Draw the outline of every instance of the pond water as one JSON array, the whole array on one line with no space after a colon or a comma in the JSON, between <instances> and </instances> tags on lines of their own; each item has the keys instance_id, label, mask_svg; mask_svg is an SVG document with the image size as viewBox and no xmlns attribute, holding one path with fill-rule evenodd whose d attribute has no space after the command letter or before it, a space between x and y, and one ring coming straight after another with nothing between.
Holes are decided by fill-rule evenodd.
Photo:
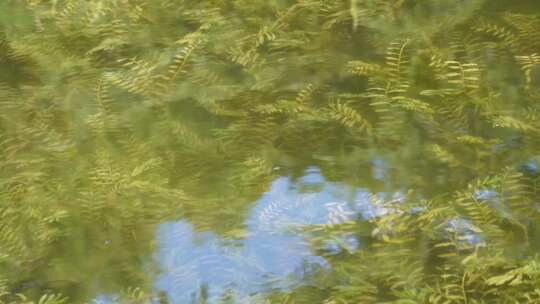
<instances>
[{"instance_id":1,"label":"pond water","mask_svg":"<svg viewBox=\"0 0 540 304\"><path fill-rule=\"evenodd\" d=\"M507 1L321 0L226 1L120 0L10 0L0 3L0 304L227 303L337 304L358 303L540 303L540 45L540 2L533 0Z\"/></svg>"}]
</instances>

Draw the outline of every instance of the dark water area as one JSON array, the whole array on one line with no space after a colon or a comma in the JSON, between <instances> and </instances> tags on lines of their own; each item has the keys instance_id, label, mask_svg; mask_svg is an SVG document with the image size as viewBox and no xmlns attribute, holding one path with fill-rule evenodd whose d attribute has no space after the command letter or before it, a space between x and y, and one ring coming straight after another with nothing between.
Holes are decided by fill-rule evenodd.
<instances>
[{"instance_id":1,"label":"dark water area","mask_svg":"<svg viewBox=\"0 0 540 304\"><path fill-rule=\"evenodd\" d=\"M359 303L540 303L540 6L539 1L363 0L184 1L180 0L7 0L0 2L0 303L50 304L71 303L103 304L124 303L307 303L336 304Z\"/></svg>"}]
</instances>

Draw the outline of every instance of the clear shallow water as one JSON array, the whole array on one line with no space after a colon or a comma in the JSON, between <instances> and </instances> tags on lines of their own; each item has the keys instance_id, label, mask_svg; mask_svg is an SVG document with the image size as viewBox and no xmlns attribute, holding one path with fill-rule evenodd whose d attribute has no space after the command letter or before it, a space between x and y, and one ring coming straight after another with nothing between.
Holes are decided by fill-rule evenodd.
<instances>
[{"instance_id":1,"label":"clear shallow water","mask_svg":"<svg viewBox=\"0 0 540 304\"><path fill-rule=\"evenodd\" d=\"M261 304L436 303L540 303L540 6L538 1L372 0L179 1L165 0L44 0L12 1L0 1L0 304L133 303Z\"/></svg>"}]
</instances>

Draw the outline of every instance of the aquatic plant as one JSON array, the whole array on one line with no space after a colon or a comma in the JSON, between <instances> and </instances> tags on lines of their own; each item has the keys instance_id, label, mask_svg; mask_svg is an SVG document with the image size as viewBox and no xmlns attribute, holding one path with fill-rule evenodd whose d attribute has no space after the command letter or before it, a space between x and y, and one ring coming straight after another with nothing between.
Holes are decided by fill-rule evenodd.
<instances>
[{"instance_id":1,"label":"aquatic plant","mask_svg":"<svg viewBox=\"0 0 540 304\"><path fill-rule=\"evenodd\" d=\"M95 281L117 294L119 303L156 303L150 276L158 269L149 269L145 259L152 252L153 227L166 219L185 218L198 231L211 231L231 241L243 237L244 219L255 201L278 175L299 178L309 166L318 166L326 179L369 189L376 213L362 221L332 210L334 218L348 219L300 228L312 245L331 265L331 271L314 271L305 275L306 283L291 290L274 290L243 302L286 303L540 303L540 274L538 263L540 163L540 19L537 12L519 12L483 1L345 0L254 1L96 0L28 0L0 2L0 270L0 303L67 303L92 301ZM359 250L327 250L328 243L352 236L359 240ZM405 193L399 200L375 193ZM230 294L223 303L242 302ZM288 204L276 204L271 211L277 213Z\"/></svg>"}]
</instances>

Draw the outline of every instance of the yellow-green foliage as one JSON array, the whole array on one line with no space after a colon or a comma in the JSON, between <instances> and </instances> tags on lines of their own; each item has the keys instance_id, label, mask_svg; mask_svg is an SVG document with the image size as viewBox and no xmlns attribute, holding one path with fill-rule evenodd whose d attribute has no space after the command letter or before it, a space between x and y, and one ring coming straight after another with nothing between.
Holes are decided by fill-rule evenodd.
<instances>
[{"instance_id":1,"label":"yellow-green foliage","mask_svg":"<svg viewBox=\"0 0 540 304\"><path fill-rule=\"evenodd\" d=\"M213 231L227 239L242 236L243 222L252 202L268 189L280 166L296 174L309 165L317 165L327 178L380 192L409 190L402 204L373 197L373 203L387 206L392 212L364 221L310 227L314 250L323 251L322 242L348 232L367 240L361 251L327 258L333 271L306 275L307 286L267 293L265 303L539 303L540 270L538 265L540 172L523 164L540 162L540 22L538 11L527 14L492 10L492 1L336 0L263 1L85 0L5 0L0 3L0 275L0 303L83 303L95 296L89 282L95 277L118 293L121 303L153 303L151 271L143 268L142 258L151 254L155 225L167 219L186 218L199 231ZM369 157L377 154L392 168L382 183L370 175ZM36 280L43 287L31 289L24 287ZM497 195L484 200L480 194L491 191ZM91 262L79 264L72 256Z\"/></svg>"}]
</instances>

